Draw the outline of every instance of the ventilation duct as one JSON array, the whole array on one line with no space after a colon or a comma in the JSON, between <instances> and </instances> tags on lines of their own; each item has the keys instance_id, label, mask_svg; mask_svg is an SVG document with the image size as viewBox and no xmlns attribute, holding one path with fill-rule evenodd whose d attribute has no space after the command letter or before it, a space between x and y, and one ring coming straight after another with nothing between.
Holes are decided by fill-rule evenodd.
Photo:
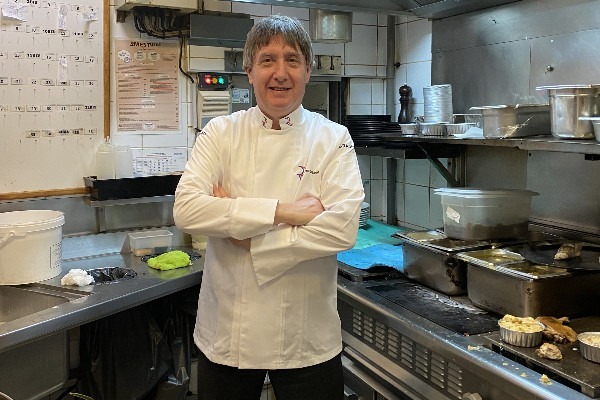
<instances>
[{"instance_id":1,"label":"ventilation duct","mask_svg":"<svg viewBox=\"0 0 600 400\"><path fill-rule=\"evenodd\" d=\"M443 18L513 2L519 0L367 0L257 0L229 0L235 2L265 4L281 6L349 12L355 12L385 14L390 15L411 15L424 18Z\"/></svg>"},{"instance_id":2,"label":"ventilation duct","mask_svg":"<svg viewBox=\"0 0 600 400\"><path fill-rule=\"evenodd\" d=\"M255 22L246 14L190 14L190 34L188 42L191 45L236 48L243 48L245 43L246 37Z\"/></svg>"}]
</instances>

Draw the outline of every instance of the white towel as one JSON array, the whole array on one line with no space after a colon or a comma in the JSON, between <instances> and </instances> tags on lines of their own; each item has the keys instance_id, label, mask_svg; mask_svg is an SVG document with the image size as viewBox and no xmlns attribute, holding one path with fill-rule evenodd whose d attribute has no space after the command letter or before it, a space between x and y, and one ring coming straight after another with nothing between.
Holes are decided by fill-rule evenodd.
<instances>
[{"instance_id":1,"label":"white towel","mask_svg":"<svg viewBox=\"0 0 600 400\"><path fill-rule=\"evenodd\" d=\"M83 286L90 285L94 281L93 277L83 270L79 269L71 269L65 276L61 278L61 285L65 286L69 285L70 286Z\"/></svg>"}]
</instances>

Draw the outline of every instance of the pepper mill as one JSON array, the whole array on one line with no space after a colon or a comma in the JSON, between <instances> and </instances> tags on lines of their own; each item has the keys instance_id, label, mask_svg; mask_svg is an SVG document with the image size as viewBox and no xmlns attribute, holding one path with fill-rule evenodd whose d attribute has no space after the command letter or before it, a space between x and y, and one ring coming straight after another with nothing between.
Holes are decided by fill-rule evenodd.
<instances>
[{"instance_id":1,"label":"pepper mill","mask_svg":"<svg viewBox=\"0 0 600 400\"><path fill-rule=\"evenodd\" d=\"M406 83L399 88L400 99L400 103L401 107L400 112L398 116L398 123L410 123L410 117L408 108L409 106L409 101L412 94L412 90L410 86L409 87Z\"/></svg>"}]
</instances>

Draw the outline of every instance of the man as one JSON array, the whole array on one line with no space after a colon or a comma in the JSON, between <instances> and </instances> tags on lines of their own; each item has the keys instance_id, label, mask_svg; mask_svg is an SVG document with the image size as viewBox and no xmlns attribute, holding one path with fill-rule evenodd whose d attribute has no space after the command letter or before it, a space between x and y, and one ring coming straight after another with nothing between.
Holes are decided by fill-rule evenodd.
<instances>
[{"instance_id":1,"label":"man","mask_svg":"<svg viewBox=\"0 0 600 400\"><path fill-rule=\"evenodd\" d=\"M244 68L254 89L258 106L226 116L212 119L200 133L177 189L174 210L175 225L187 233L208 235L208 240L194 338L199 350L199 400L259 400L267 371L278 400L343 400L343 383L340 353L342 349L340 321L337 312L337 253L352 247L356 240L360 210L364 195L353 143L346 128L304 109L301 104L310 75L313 56L310 38L298 20L283 16L273 16L257 22L248 35L244 50Z\"/></svg>"}]
</instances>

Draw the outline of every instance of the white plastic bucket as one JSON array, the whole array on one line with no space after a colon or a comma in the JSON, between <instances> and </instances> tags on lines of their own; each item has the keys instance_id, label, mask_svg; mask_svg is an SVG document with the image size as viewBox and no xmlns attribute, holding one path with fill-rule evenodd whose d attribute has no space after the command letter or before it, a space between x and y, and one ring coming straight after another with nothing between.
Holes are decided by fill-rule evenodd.
<instances>
[{"instance_id":1,"label":"white plastic bucket","mask_svg":"<svg viewBox=\"0 0 600 400\"><path fill-rule=\"evenodd\" d=\"M44 210L26 210L0 213L0 285L16 285L36 282L52 278L60 274L62 265L62 227L64 223L64 214L58 211Z\"/></svg>"}]
</instances>

